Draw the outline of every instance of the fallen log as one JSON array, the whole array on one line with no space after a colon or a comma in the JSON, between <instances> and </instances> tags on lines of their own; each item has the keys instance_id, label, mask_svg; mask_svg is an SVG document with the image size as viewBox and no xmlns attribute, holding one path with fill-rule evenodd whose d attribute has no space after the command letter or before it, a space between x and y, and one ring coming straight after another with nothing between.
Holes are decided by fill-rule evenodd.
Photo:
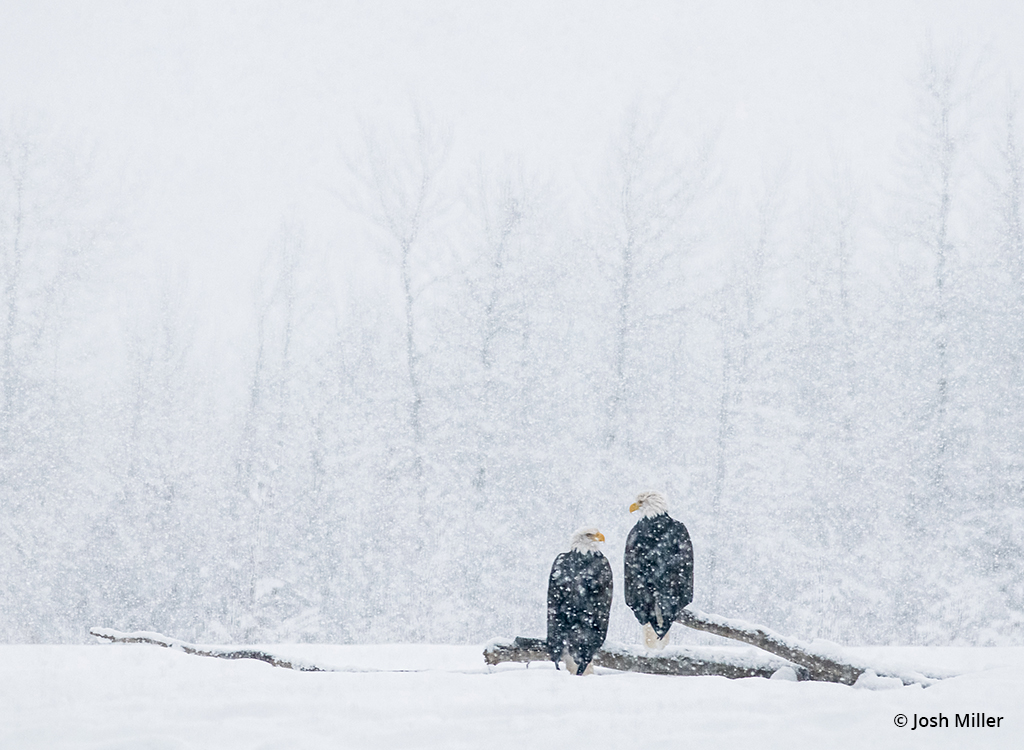
<instances>
[{"instance_id":1,"label":"fallen log","mask_svg":"<svg viewBox=\"0 0 1024 750\"><path fill-rule=\"evenodd\" d=\"M781 635L769 629L739 620L720 617L687 606L677 617L676 622L694 629L746 643L780 658L773 660L756 652L728 655L729 649L669 647L662 652L608 643L596 653L592 662L595 666L627 671L669 675L698 676L717 675L732 679L744 677L770 677L784 667L790 667L798 680L823 681L853 686L866 673L869 679L896 678L903 684L929 686L944 677L910 671L894 671L866 664L847 655L836 645L821 641L807 643ZM484 649L486 663L550 661L544 639L518 637L511 642L495 640Z\"/></svg>"},{"instance_id":2,"label":"fallen log","mask_svg":"<svg viewBox=\"0 0 1024 750\"><path fill-rule=\"evenodd\" d=\"M592 663L595 667L603 667L621 671L663 675L692 676L718 675L733 679L749 677L769 677L785 667L791 668L798 679L809 679L809 672L798 665L758 653L753 649L744 649L704 647L671 647L659 652L649 651L641 647L606 643L594 656ZM485 646L484 659L488 665L510 662L528 663L534 661L550 661L544 639L518 637L511 641L495 640Z\"/></svg>"},{"instance_id":3,"label":"fallen log","mask_svg":"<svg viewBox=\"0 0 1024 750\"><path fill-rule=\"evenodd\" d=\"M937 676L912 672L877 669L846 657L836 645L816 641L810 644L785 637L768 629L738 620L724 618L687 607L676 621L691 628L747 643L772 654L775 659L752 649L701 647L669 647L662 651L651 651L638 646L607 644L594 655L594 666L624 671L666 675L695 676L719 675L732 679L747 677L772 677L785 668L792 670L791 679L834 682L851 686L866 673L877 678L896 678L905 685L919 684L927 686L949 675ZM94 627L89 631L92 636L116 643L143 643L178 650L188 654L225 659L255 659L277 667L309 672L401 672L421 670L389 670L329 667L293 659L288 659L257 649L228 649L213 647L202 647L149 631L125 633L110 629ZM512 641L494 640L485 647L484 656L486 663L546 661L550 660L544 639L518 637Z\"/></svg>"},{"instance_id":4,"label":"fallen log","mask_svg":"<svg viewBox=\"0 0 1024 750\"><path fill-rule=\"evenodd\" d=\"M708 614L688 606L676 617L676 622L694 629L750 644L800 666L806 670L810 680L833 682L852 686L866 672L871 671L879 677L896 677L905 685L917 684L930 685L940 678L916 673L899 673L875 668L847 657L837 645L819 641L808 644L798 640L786 637L766 628L739 620Z\"/></svg>"}]
</instances>

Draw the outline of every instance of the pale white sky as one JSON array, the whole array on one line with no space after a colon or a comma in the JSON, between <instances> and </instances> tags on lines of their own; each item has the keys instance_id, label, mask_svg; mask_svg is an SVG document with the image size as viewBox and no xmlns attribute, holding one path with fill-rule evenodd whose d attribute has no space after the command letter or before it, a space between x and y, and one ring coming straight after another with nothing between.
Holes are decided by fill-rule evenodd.
<instances>
[{"instance_id":1,"label":"pale white sky","mask_svg":"<svg viewBox=\"0 0 1024 750\"><path fill-rule=\"evenodd\" d=\"M499 161L506 153L521 153L536 172L585 178L597 166L629 103L670 100L676 121L697 129L722 126L721 151L737 182L781 158L802 167L826 159L830 151L863 166L887 157L905 111L907 86L929 34L941 45L954 40L987 53L999 72L1024 73L1024 2L819 2L518 2L499 4L464 2L154 2L5 0L0 11L0 122L39 119L84 134L99 145L101 153L145 186L138 210L146 241L161 254L181 252L201 269L226 271L261 250L284 216L300 221L316 241L332 242L340 230L331 185L342 166L340 151L353 148L358 121L405 126L412 101L452 126L458 152Z\"/></svg>"}]
</instances>

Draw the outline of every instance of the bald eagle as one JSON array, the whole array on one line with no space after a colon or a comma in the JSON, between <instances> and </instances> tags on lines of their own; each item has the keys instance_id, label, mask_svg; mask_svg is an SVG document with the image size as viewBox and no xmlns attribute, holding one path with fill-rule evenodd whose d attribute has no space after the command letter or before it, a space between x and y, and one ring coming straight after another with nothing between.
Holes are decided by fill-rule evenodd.
<instances>
[{"instance_id":1,"label":"bald eagle","mask_svg":"<svg viewBox=\"0 0 1024 750\"><path fill-rule=\"evenodd\" d=\"M669 516L666 498L658 492L643 492L630 507L630 512L639 512L641 517L628 535L625 549L624 564L625 600L644 629L646 645L662 649L667 643L667 634L678 613L693 600L693 550L691 540L685 525Z\"/></svg>"},{"instance_id":2,"label":"bald eagle","mask_svg":"<svg viewBox=\"0 0 1024 750\"><path fill-rule=\"evenodd\" d=\"M597 529L592 527L579 529L571 537L569 551L558 555L552 566L548 584L547 635L547 650L556 667L563 654L567 654L567 668L581 676L606 638L613 590L612 570L607 558L599 551L598 544L606 539Z\"/></svg>"}]
</instances>

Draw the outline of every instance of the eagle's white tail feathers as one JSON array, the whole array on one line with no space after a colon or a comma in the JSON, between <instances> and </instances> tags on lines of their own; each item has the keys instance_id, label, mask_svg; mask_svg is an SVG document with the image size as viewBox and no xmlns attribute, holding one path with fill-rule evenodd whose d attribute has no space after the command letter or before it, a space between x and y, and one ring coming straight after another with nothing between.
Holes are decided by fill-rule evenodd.
<instances>
[{"instance_id":1,"label":"eagle's white tail feathers","mask_svg":"<svg viewBox=\"0 0 1024 750\"><path fill-rule=\"evenodd\" d=\"M644 646L650 649L661 650L665 648L669 643L671 631L665 634L664 638L659 638L654 629L650 623L646 623L642 627Z\"/></svg>"},{"instance_id":2,"label":"eagle's white tail feathers","mask_svg":"<svg viewBox=\"0 0 1024 750\"><path fill-rule=\"evenodd\" d=\"M563 664L568 673L575 676L579 665L573 660L567 649L563 655ZM591 675L594 673L592 662L586 668L581 676Z\"/></svg>"}]
</instances>

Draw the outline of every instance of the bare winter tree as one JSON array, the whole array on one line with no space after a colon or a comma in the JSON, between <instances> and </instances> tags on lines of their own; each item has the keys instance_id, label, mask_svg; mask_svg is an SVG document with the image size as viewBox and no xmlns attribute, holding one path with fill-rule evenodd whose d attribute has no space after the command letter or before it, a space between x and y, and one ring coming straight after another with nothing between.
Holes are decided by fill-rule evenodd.
<instances>
[{"instance_id":1,"label":"bare winter tree","mask_svg":"<svg viewBox=\"0 0 1024 750\"><path fill-rule=\"evenodd\" d=\"M480 326L479 365L481 369L480 399L484 411L478 422L480 433L476 448L479 455L473 481L478 490L484 491L488 484L488 472L497 429L503 420L496 410L502 405L499 390L502 363L499 359L502 346L523 322L521 290L516 288L524 281L516 276L523 261L518 257L526 222L532 209L522 179L507 175L496 180L488 180L481 172L477 203L482 232L480 269L470 289L480 308Z\"/></svg>"},{"instance_id":2,"label":"bare winter tree","mask_svg":"<svg viewBox=\"0 0 1024 750\"><path fill-rule=\"evenodd\" d=\"M994 177L998 215L1000 219L997 239L999 266L1008 272L1012 291L1008 300L1009 306L1007 313L1009 328L1013 333L1013 350L1016 354L1013 366L1014 382L1021 386L1024 382L1024 357L1020 356L1024 348L1024 208L1024 155L1021 148L1017 119L1017 96L1011 96L1006 108L1002 142L998 149L1002 168ZM1024 405L1024 394L1019 394L1015 401ZM1024 467L1024 458L1020 462Z\"/></svg>"},{"instance_id":3,"label":"bare winter tree","mask_svg":"<svg viewBox=\"0 0 1024 750\"><path fill-rule=\"evenodd\" d=\"M29 627L22 636L35 640L52 638L75 613L79 604L69 586L74 577L70 559L49 552L77 521L84 505L76 499L96 496L89 480L95 473L84 457L96 443L85 436L96 426L87 420L97 397L96 389L88 390L82 373L89 371L81 342L89 342L98 304L89 282L106 257L108 214L90 194L93 178L88 161L58 138L39 128L25 132L0 129L0 530L4 540L0 560L5 600L14 602L10 623L0 623L0 630ZM34 585L41 580L54 581L53 585Z\"/></svg>"},{"instance_id":4,"label":"bare winter tree","mask_svg":"<svg viewBox=\"0 0 1024 750\"><path fill-rule=\"evenodd\" d=\"M449 153L450 134L446 127L436 125L417 110L413 115L411 133L404 137L386 136L365 126L361 154L347 160L352 189L344 198L349 208L370 220L377 232L377 242L389 271L397 276L405 395L401 398L407 437L396 434L387 435L384 451L393 457L380 496L389 532L387 546L407 553L414 564L394 569L386 610L430 612L436 601L431 595L428 571L441 539L425 530L436 527L436 515L429 512L436 502L428 497L428 435L425 418L428 387L424 364L424 340L431 317L425 294L441 275L436 270L437 253L440 221L448 209L442 177ZM409 626L416 629L429 619L429 614Z\"/></svg>"},{"instance_id":5,"label":"bare winter tree","mask_svg":"<svg viewBox=\"0 0 1024 750\"><path fill-rule=\"evenodd\" d=\"M698 145L689 157L679 158L664 146L663 116L647 117L635 106L627 115L623 131L612 158L610 199L601 210L606 220L604 237L613 270L615 317L611 348L611 382L608 397L604 443L609 450L623 438L623 426L629 419L628 411L637 386L637 373L631 370L631 350L643 336L648 316L655 312L649 305L652 281L660 277L663 281L680 273L681 262L696 233L686 222L709 183L709 163L713 142L709 138Z\"/></svg>"},{"instance_id":6,"label":"bare winter tree","mask_svg":"<svg viewBox=\"0 0 1024 750\"><path fill-rule=\"evenodd\" d=\"M104 595L90 603L90 616L132 627L161 627L200 635L203 618L195 616L205 608L201 570L211 565L207 542L214 531L217 507L203 502L208 481L218 473L217 456L207 439L216 420L202 390L195 348L198 319L196 304L183 277L163 274L155 291L143 284L127 285L122 292L125 317L122 324L125 367L119 372L108 462L114 485L103 503L103 512L87 529L94 543L78 562L84 578L103 582ZM195 429L197 424L211 425L200 433Z\"/></svg>"},{"instance_id":7,"label":"bare winter tree","mask_svg":"<svg viewBox=\"0 0 1024 750\"><path fill-rule=\"evenodd\" d=\"M920 73L912 89L916 96L909 137L902 145L902 190L896 203L902 215L896 220L900 269L899 284L892 289L894 320L892 356L895 384L902 396L893 401L894 422L902 422L904 430L890 434L891 451L900 460L891 468L893 486L897 486L898 524L913 543L902 546L898 577L902 595L895 605L900 629L911 639L932 638L928 625L937 589L946 591L949 610L942 615L951 631L958 631L966 619L954 610L968 604L955 582L961 575L955 561L961 544L957 528L976 491L976 476L968 457L979 423L971 417L970 401L979 393L968 384L976 365L970 332L982 310L971 309L968 280L978 273L980 245L971 227L977 173L975 155L978 117L983 116L981 65L958 48L942 49L929 45L922 58Z\"/></svg>"},{"instance_id":8,"label":"bare winter tree","mask_svg":"<svg viewBox=\"0 0 1024 750\"><path fill-rule=\"evenodd\" d=\"M255 346L238 462L237 492L240 527L246 529L237 549L245 558L244 603L238 619L245 639L278 631L293 638L317 626L318 582L310 579L315 574L317 550L302 546L299 539L308 534L310 516L320 508L316 486L323 481L317 429L321 407L308 399L318 377L314 354L327 342L331 325L324 325L320 296L313 289L318 270L310 257L303 232L286 224L269 244L255 283Z\"/></svg>"},{"instance_id":9,"label":"bare winter tree","mask_svg":"<svg viewBox=\"0 0 1024 750\"><path fill-rule=\"evenodd\" d=\"M970 353L983 365L970 368L972 407L981 417L972 444L973 501L965 504L960 521L970 542L961 544L960 557L970 571L980 571L984 584L973 586L965 624L986 633L991 642L999 642L996 632L1021 633L1018 614L1002 614L993 621L978 616L980 612L1024 613L1024 579L1020 567L1024 546L1018 531L1024 515L1020 489L1024 484L1024 268L1024 155L1018 123L1020 102L1012 91L995 134L996 143L988 167L991 200L985 218L985 253L981 272L971 281L970 306L974 311ZM996 452L982 446L1002 445Z\"/></svg>"},{"instance_id":10,"label":"bare winter tree","mask_svg":"<svg viewBox=\"0 0 1024 750\"><path fill-rule=\"evenodd\" d=\"M927 328L931 351L933 394L927 398L929 417L927 432L933 436L930 451L929 502L936 513L950 496L949 469L953 439L954 337L957 331L957 263L966 250L958 234L958 223L962 226L963 197L959 189L965 181L966 152L969 142L972 98L977 84L977 65L972 68L959 50L941 51L930 47L926 52L916 90L918 96L916 132L907 167L907 200L909 204L904 231L908 246L921 251L930 277L927 298L928 318Z\"/></svg>"},{"instance_id":11,"label":"bare winter tree","mask_svg":"<svg viewBox=\"0 0 1024 750\"><path fill-rule=\"evenodd\" d=\"M731 239L740 247L729 280L714 294L710 315L716 324L721 366L714 418L713 478L711 487L709 548L706 553L707 567L706 589L709 606L720 596L723 577L720 567L720 555L730 556L728 540L736 538L734 513L729 510L729 495L747 496L749 478L743 468L756 464L752 456L765 430L755 422L765 406L762 390L767 374L762 361L772 358L770 352L773 344L769 337L770 311L766 309L764 295L769 283L769 257L778 233L787 172L780 168L769 174L760 193L754 200L753 213L748 222L736 222L745 229Z\"/></svg>"},{"instance_id":12,"label":"bare winter tree","mask_svg":"<svg viewBox=\"0 0 1024 750\"><path fill-rule=\"evenodd\" d=\"M549 399L573 376L563 347L556 362L551 357L554 300L561 279L555 268L558 253L545 219L552 212L549 197L537 181L525 176L521 165L508 165L499 170L489 170L481 163L467 199L459 272L447 291L459 301L436 311L437 326L447 333L435 344L435 394L446 414L437 436L445 445L445 468L438 473L451 499L444 514L446 528L465 529L465 538L448 544L457 551L444 573L463 582L459 606L480 610L493 605L494 590L501 590L510 601L521 602L527 592L524 578L536 562L521 560L522 539L542 541L544 533L561 523L568 511L562 503L555 507L543 502L555 479L547 468L558 460L560 429L568 405ZM496 613L506 623L515 615ZM503 508L500 524L492 511Z\"/></svg>"},{"instance_id":13,"label":"bare winter tree","mask_svg":"<svg viewBox=\"0 0 1024 750\"><path fill-rule=\"evenodd\" d=\"M436 221L443 208L439 177L448 156L451 134L445 129L432 124L416 110L412 135L405 142L397 139L382 140L368 128L364 129L364 151L361 159L349 161L349 169L359 185L360 198L348 201L351 207L368 217L384 235L384 253L398 271L404 337L405 363L409 392L407 411L412 448L412 471L421 505L425 492L424 462L425 436L423 421L424 391L416 307L423 271L418 253L432 222Z\"/></svg>"},{"instance_id":14,"label":"bare winter tree","mask_svg":"<svg viewBox=\"0 0 1024 750\"><path fill-rule=\"evenodd\" d=\"M846 641L852 634L846 629L853 619L867 628L885 627L870 605L870 590L882 586L884 562L873 552L879 540L898 545L898 507L889 501L883 446L888 437L884 424L876 420L889 406L884 403L890 394L888 357L880 353L872 332L891 323L870 273L879 263L867 222L866 189L855 182L849 165L834 166L812 185L805 247L796 267L803 271L795 348L794 376L800 382L795 391L794 416L799 426L797 444L808 465L806 492L809 496L802 518L815 585L802 587L799 596L804 606L798 625L823 637Z\"/></svg>"}]
</instances>

